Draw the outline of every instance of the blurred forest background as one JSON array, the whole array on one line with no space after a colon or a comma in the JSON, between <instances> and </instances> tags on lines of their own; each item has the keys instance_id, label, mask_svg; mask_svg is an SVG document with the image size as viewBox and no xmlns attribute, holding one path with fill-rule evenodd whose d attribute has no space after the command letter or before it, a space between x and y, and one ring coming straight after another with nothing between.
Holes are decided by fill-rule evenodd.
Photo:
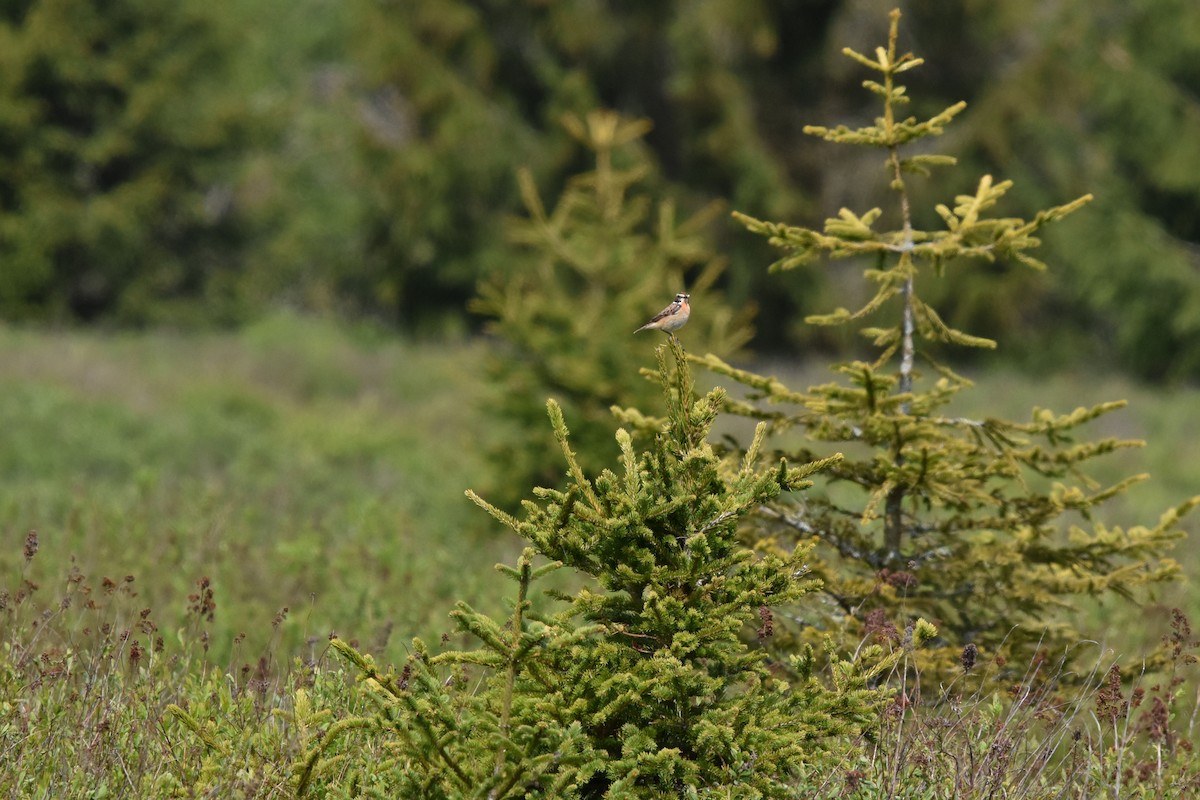
<instances>
[{"instance_id":1,"label":"blurred forest background","mask_svg":"<svg viewBox=\"0 0 1200 800\"><path fill-rule=\"evenodd\" d=\"M1200 374L1200 5L1192 0L885 0L700 0L648 3L580 0L125 0L13 0L0 9L0 319L23 322L188 328L245 324L281 307L376 322L424 337L462 334L482 324L465 310L480 278L519 257L504 233L506 216L522 210L514 171L528 166L543 196L552 197L588 163L562 127L562 116L604 106L654 123L644 143L655 189L692 212L716 199L757 218L817 222L844 205L862 209L877 203L879 158L841 154L800 132L804 124L857 124L874 114L875 102L840 49L882 41L890 7L905 12L902 45L934 65L913 77L914 114L922 117L962 98L969 111L937 146L961 159L960 175L1016 180L1008 211L1017 216L1093 191L1096 202L1053 230L1040 255L1053 269L1045 275L1007 264L964 272L951 286L925 289L953 326L1001 340L1004 353L1025 368L1125 370L1142 379L1194 381ZM720 287L735 305L757 305L755 349L759 353L843 350L849 343L801 323L803 315L854 302L833 271L816 267L769 279L764 268L774 257L765 244L718 215L711 234L729 262ZM917 196L918 215L933 215Z\"/></svg>"}]
</instances>

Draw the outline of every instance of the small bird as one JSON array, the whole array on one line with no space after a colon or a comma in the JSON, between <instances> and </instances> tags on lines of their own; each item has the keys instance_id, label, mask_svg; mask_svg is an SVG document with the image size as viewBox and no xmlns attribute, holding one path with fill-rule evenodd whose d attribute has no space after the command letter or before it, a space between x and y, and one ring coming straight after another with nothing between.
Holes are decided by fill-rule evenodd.
<instances>
[{"instance_id":1,"label":"small bird","mask_svg":"<svg viewBox=\"0 0 1200 800\"><path fill-rule=\"evenodd\" d=\"M643 330L662 330L674 339L674 332L680 328L687 322L690 315L690 294L682 292L676 294L673 302L635 332L639 332Z\"/></svg>"}]
</instances>

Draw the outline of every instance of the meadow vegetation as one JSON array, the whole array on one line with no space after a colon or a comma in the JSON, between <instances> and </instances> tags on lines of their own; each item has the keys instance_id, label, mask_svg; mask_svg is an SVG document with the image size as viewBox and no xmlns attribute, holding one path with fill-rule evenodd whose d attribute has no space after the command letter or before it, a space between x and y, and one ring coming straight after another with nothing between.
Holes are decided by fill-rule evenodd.
<instances>
[{"instance_id":1,"label":"meadow vegetation","mask_svg":"<svg viewBox=\"0 0 1200 800\"><path fill-rule=\"evenodd\" d=\"M490 351L478 342L414 343L283 314L238 334L87 333L0 329L3 476L6 483L0 594L0 745L6 757L0 792L17 796L184 796L204 785L224 796L291 797L304 758L332 723L329 708L349 717L370 709L328 641L331 632L371 652L380 664L403 663L412 634L434 643L456 629L449 614L461 599L483 612L504 615L510 584L491 565L516 561L522 543L498 529L461 494L489 469L479 443L498 422L470 413ZM1117 598L1084 610L1080 627L1095 636L1086 683L1057 691L1054 662L1030 669L1021 681L986 683L932 712L914 713L922 698L909 687L910 706L889 707L882 731L821 775L809 775L811 797L888 797L897 785L926 787L914 797L989 797L985 788L1005 784L1010 797L1181 797L1178 781L1187 779L1197 683L1188 661L1191 636L1170 609L1198 619L1200 603L1186 581L1164 587L1145 605ZM1104 397L1129 397L1130 406L1099 421L1107 434L1148 438L1148 447L1109 458L1114 474L1145 470L1156 478L1129 491L1112 510L1114 522L1144 519L1195 486L1195 389L1160 390L1113 375L1102 380ZM1090 376L1027 377L1000 372L975 375L978 403L1026 410L1032 401L1063 410L1098 391ZM1106 683L1109 666L1152 649L1166 635L1181 643L1174 677L1127 675L1119 688ZM827 378L824 366L773 361L757 367L798 384ZM359 736L324 754L385 759L385 741ZM1119 760L1143 794L1104 794ZM1200 553L1185 543L1177 552L1185 577L1200 572ZM1171 738L1150 739L1165 710L1171 714ZM339 773L334 769L323 784L332 798ZM1070 773L1077 789L1055 794ZM723 417L731 432L744 423Z\"/></svg>"},{"instance_id":2,"label":"meadow vegetation","mask_svg":"<svg viewBox=\"0 0 1200 800\"><path fill-rule=\"evenodd\" d=\"M209 579L218 609L209 627L213 654L221 664L234 657L233 640L245 633L238 657L255 661L275 637L292 654L307 640L337 630L388 651L391 630L434 637L445 631L444 610L430 599L456 596L486 602L473 582L512 548L488 534L460 492L479 477L484 464L478 445L489 427L464 413L481 387L476 377L487 358L479 345L409 345L367 330L339 331L331 326L281 315L237 334L89 334L4 331L3 448L6 541L22 541L27 531L37 530L41 548L27 578L45 587L57 584L73 566L94 580L132 575L138 595L169 631L178 628L197 581ZM269 622L286 607L288 624L269 637ZM9 576L20 562L20 548L2 556Z\"/></svg>"}]
</instances>

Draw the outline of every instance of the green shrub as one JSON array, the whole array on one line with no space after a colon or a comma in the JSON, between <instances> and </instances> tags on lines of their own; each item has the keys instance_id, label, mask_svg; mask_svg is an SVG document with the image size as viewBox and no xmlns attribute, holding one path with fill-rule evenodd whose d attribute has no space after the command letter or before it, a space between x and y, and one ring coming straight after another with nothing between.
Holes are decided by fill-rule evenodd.
<instances>
[{"instance_id":1,"label":"green shrub","mask_svg":"<svg viewBox=\"0 0 1200 800\"><path fill-rule=\"evenodd\" d=\"M477 649L435 653L418 640L402 670L381 671L371 658L342 643L334 644L362 673L365 691L378 705L376 714L336 722L338 732L365 730L392 742L396 758L365 771L395 794L436 798L525 796L605 798L722 796L731 790L757 797L792 797L792 777L800 765L820 763L841 748L845 735L869 728L887 692L867 687L869 679L895 664L905 651L881 659L879 647L864 648L853 661L834 657L830 682L820 680L812 650L776 663L753 641L773 635L772 606L798 603L817 588L807 575L805 546L785 556L752 552L739 543L739 527L763 501L808 486L807 476L837 460L762 468L752 451L737 466L720 458L707 439L725 395L720 389L696 398L682 351L673 343L674 371L668 367L667 345L659 345L658 377L667 402L666 421L649 447L637 452L627 431L618 431L622 468L588 479L570 447L561 408L549 401L550 418L569 470L566 490L539 489L519 520L472 494L477 503L531 544L515 568L501 568L519 584L511 619L499 622L461 603L455 615L460 628L479 642ZM586 582L556 613L537 613L529 590L539 576L560 568L574 569ZM302 792L323 770L324 741L315 749L298 783ZM915 626L915 645L936 634L923 620ZM538 556L551 561L535 569Z\"/></svg>"}]
</instances>

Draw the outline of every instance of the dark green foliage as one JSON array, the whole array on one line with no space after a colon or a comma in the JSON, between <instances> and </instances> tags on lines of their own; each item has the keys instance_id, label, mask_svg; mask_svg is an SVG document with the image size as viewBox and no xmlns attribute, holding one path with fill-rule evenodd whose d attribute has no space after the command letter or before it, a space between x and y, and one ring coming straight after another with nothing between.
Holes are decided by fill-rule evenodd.
<instances>
[{"instance_id":1,"label":"dark green foliage","mask_svg":"<svg viewBox=\"0 0 1200 800\"><path fill-rule=\"evenodd\" d=\"M808 486L807 476L838 460L761 468L753 451L737 466L721 460L706 440L724 397L721 389L697 399L682 351L673 344L674 371L668 367L667 346L660 346L658 377L667 400L667 421L650 448L638 453L628 432L618 430L622 469L587 478L570 447L561 409L551 400L550 419L568 465L569 485L565 491L543 489L518 520L471 493L474 500L531 544L515 569L502 568L519 586L507 626L462 604L454 616L480 647L432 655L420 641L402 671L380 672L369 658L338 642L337 648L359 668L380 713L338 724L380 731L396 740L397 759L373 774L403 796L419 791L423 797L709 797L735 791L746 797L792 797L791 778L800 763L812 765L840 746L839 736L869 727L885 694L867 687L867 681L896 662L905 649L881 660L879 648L866 647L854 661L835 658L829 685L817 677L811 650L776 664L746 636L757 628L760 639L772 636L771 607L800 602L818 586L807 575L805 546L784 555L756 554L739 543L739 528L758 506L781 493ZM535 613L528 590L539 575L566 566L586 580L559 613ZM916 645L936 634L923 620L914 628ZM320 773L320 749L316 749L305 775ZM535 570L535 554L554 560Z\"/></svg>"},{"instance_id":2,"label":"dark green foliage","mask_svg":"<svg viewBox=\"0 0 1200 800\"><path fill-rule=\"evenodd\" d=\"M209 316L226 317L239 311L235 261L247 229L226 160L231 149L243 143L249 121L241 98L217 91L231 46L223 31L187 4L122 0L100 6L84 0L54 0L36 3L8 3L0 17L0 273L0 312L8 317L115 316L128 321L177 320L181 301L204 301Z\"/></svg>"},{"instance_id":3,"label":"dark green foliage","mask_svg":"<svg viewBox=\"0 0 1200 800\"><path fill-rule=\"evenodd\" d=\"M1103 365L1116 364L1147 378L1196 376L1200 349L1200 277L1195 247L1200 238L1200 108L1194 88L1200 84L1200 4L1184 0L1141 2L1071 0L1049 9L1035 0L1020 0L995 13L996 42L984 48L984 62L997 66L1012 61L1014 48L996 46L1022 36L1025 42L1012 66L996 71L997 79L968 90L975 102L961 154L965 164L1001 170L1016 181L1011 204L1027 215L1054 197L1071 196L1087 189L1096 195L1093 209L1047 235L1046 255L1057 267L1045 280L1033 282L1008 274L986 271L973 277L953 299L946 296L948 320L996 333L1040 362L1079 363L1085 358ZM1048 12L1033 31L1029 15Z\"/></svg>"},{"instance_id":4,"label":"dark green foliage","mask_svg":"<svg viewBox=\"0 0 1200 800\"><path fill-rule=\"evenodd\" d=\"M943 631L942 649L933 652L926 676L954 674L960 650L969 643L1023 665L1040 646L1058 655L1088 634L1052 610L1069 606L1073 598L1132 591L1177 576L1178 566L1164 555L1182 534L1177 520L1200 501L1193 497L1148 527L1118 528L1092 518L1095 510L1143 476L1102 487L1087 476L1093 459L1141 443L1112 438L1090 441L1080 438L1083 425L1123 404L1108 403L1063 414L1035 408L1028 423L957 416L949 407L971 383L935 361L939 345L994 347L995 343L951 328L920 295L921 278L946 276L948 281L974 262L1012 261L1039 269L1044 266L1029 254L1042 227L1079 208L1089 197L1037 213L1032 220L992 215L1011 184L984 176L975 192L934 208L943 226L927 230L913 227L910 178L954 161L927 151L908 157L904 145L940 132L963 108L959 103L923 121L900 114L908 98L897 76L923 62L896 49L899 12L894 12L889 42L872 59L847 49L846 54L876 74L863 85L882 99L883 111L874 124L859 129L810 127L808 132L834 142L877 148L882 152L896 207L897 229L879 229L880 208L859 214L844 208L820 230L739 218L787 252L772 268L786 270L822 256L870 258L864 277L877 287L860 309L808 318L818 325L856 324L879 351L876 360L837 365L838 380L798 391L710 356L697 360L751 388L750 402L731 403L733 410L766 420L782 451L799 460L812 460L836 447L849 455L822 474L823 490L798 499L772 503L755 536L766 543L814 542L818 547L814 569L830 599L821 624L855 640L863 636L896 642L912 614L932 618ZM800 431L806 440L797 446L779 434Z\"/></svg>"},{"instance_id":5,"label":"dark green foliage","mask_svg":"<svg viewBox=\"0 0 1200 800\"><path fill-rule=\"evenodd\" d=\"M488 371L497 391L485 406L488 414L504 420L489 447L498 480L486 493L505 507L514 505L528 485L558 486L558 449L539 409L543 398L552 396L572 421L574 449L586 466L603 463L611 447L611 406L642 406L655 401L658 390L638 372L664 334L652 331L633 333L680 291L692 292L693 320L678 334L690 349L730 355L751 337L745 314L734 314L715 285L726 265L713 254L709 233L718 205L680 222L673 202L655 200L648 174L651 170L640 141L650 125L608 112L594 112L585 119L566 117L566 128L595 158L595 168L574 177L552 209L545 208L528 171L519 175L527 216L510 222L507 234L515 246L501 266L490 268L472 308L490 319L489 330L503 338Z\"/></svg>"},{"instance_id":6,"label":"dark green foliage","mask_svg":"<svg viewBox=\"0 0 1200 800\"><path fill-rule=\"evenodd\" d=\"M805 118L863 119L874 113L832 45L878 28L854 3L715 0L701 4L504 3L493 0L429 0L117 2L100 15L76 0L6 6L0 87L0 310L11 318L236 321L282 303L325 312L364 313L424 331L457 332L477 323L462 311L481 277L512 257L501 218L522 205L511 171L526 164L541 194L553 197L583 165L558 119L602 107L655 122L645 147L656 193L669 191L686 217L718 197L763 220L810 218L819 204L862 206L857 156L796 144ZM1008 198L1012 214L1027 218L1056 199L1095 191L1094 211L1048 232L1045 253L1060 268L1048 275L995 268L972 271L950 297L934 282L922 288L952 326L1006 341L1006 354L1046 368L1088 361L1158 379L1194 376L1200 323L1196 262L1200 120L1193 94L1200 8L1189 0L969 3L912 3L921 51L954 68L921 75L919 116L964 97L977 109L945 147L974 169L1016 179ZM735 302L761 305L759 349L853 347L838 329L800 325L803 315L828 307L839 282L808 268L781 284L754 270L734 269L719 281ZM725 230L719 246L735 265L762 261L767 243ZM918 204L913 221L926 228L937 218Z\"/></svg>"},{"instance_id":7,"label":"dark green foliage","mask_svg":"<svg viewBox=\"0 0 1200 800\"><path fill-rule=\"evenodd\" d=\"M238 290L255 315L281 307L348 316L362 307L350 290L361 286L353 277L363 275L362 233L365 210L375 202L364 188L358 147L368 107L345 50L358 47L353 31L357 3L320 0L228 0L208 6L220 26L236 35L238 46L231 61L229 90L254 109L256 119L269 121L266 133L255 145L230 154L242 179L240 193L253 211L258 228L239 268Z\"/></svg>"},{"instance_id":8,"label":"dark green foliage","mask_svg":"<svg viewBox=\"0 0 1200 800\"><path fill-rule=\"evenodd\" d=\"M372 162L381 200L373 252L429 289L416 300L469 291L470 277L495 259L496 230L481 204L517 207L502 164L529 164L543 188L573 171L555 121L564 113L607 107L655 121L647 142L679 197L722 197L758 218L781 219L809 216L820 202L858 206L866 197L846 175L859 169L858 155L797 144L803 119L833 114L845 119L871 118L873 99L854 90L858 77L836 53L840 41L868 39L880 27L855 4L721 1L702 4L605 5L569 0L547 4L425 2L380 3L364 39L369 86L392 87L413 133L405 148L376 148ZM1006 340L1007 351L1039 364L1079 363L1080 355L1154 376L1192 375L1197 330L1195 244L1200 117L1193 95L1200 8L1188 0L1131 4L1122 0L1071 0L1048 7L1039 0L1015 0L1001 4L957 2L911 4L920 49L948 69L920 75L919 115L965 97L977 110L945 147L982 172L1005 174L1018 182L1009 199L1013 215L1029 218L1058 198L1096 191L1096 210L1048 233L1048 259L1062 267L1051 275L993 269L974 270L950 298L934 284L924 288L952 325ZM756 299L764 306L759 347L849 345L832 329L799 326L798 319L830 304L832 282L820 271L807 268L782 285L741 269L725 277L734 300ZM733 239L720 245L736 264L762 258L760 244ZM931 210L914 209L916 224L936 224Z\"/></svg>"},{"instance_id":9,"label":"dark green foliage","mask_svg":"<svg viewBox=\"0 0 1200 800\"><path fill-rule=\"evenodd\" d=\"M344 288L363 297L363 303L412 323L428 316L431 308L467 298L478 278L512 256L502 247L498 211L516 212L522 200L511 181L513 165L524 164L543 191L556 192L581 165L558 122L565 113L582 117L598 108L614 108L629 118L654 117L647 150L658 169L653 190L668 182L684 210L705 207L713 198L727 197L781 214L797 209L802 197L773 156L758 117L781 118L787 106L760 100L788 95L764 66L778 48L778 25L791 15L782 10L729 0L684 9L667 4L600 5L574 0L535 4L457 0L379 0L365 3L353 59L360 67L374 113L365 126L362 150L365 180L374 203L365 233L365 265L358 281ZM727 277L744 303L752 272ZM798 70L818 56L805 48L802 61L789 66ZM818 31L797 27L801 39L815 40Z\"/></svg>"},{"instance_id":10,"label":"dark green foliage","mask_svg":"<svg viewBox=\"0 0 1200 800\"><path fill-rule=\"evenodd\" d=\"M362 3L352 58L365 82L358 147L361 183L371 202L359 234L361 261L340 279L338 291L361 308L388 316L410 327L435 322L448 306L462 310L478 278L503 256L502 214L517 207L512 175L516 165L536 162L540 173L556 162L565 137L538 137L537 126L544 120L531 120L520 114L510 89L504 85L497 51L506 41L492 37L503 27L470 3L453 0L385 0Z\"/></svg>"}]
</instances>

